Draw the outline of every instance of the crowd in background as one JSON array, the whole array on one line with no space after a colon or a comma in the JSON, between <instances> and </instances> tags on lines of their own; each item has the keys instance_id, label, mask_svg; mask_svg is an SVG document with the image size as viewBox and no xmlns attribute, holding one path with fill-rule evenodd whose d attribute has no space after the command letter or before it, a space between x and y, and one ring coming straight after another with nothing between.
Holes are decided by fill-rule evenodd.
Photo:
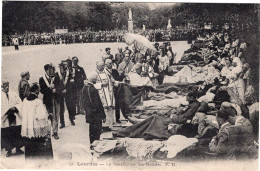
<instances>
[{"instance_id":1,"label":"crowd in background","mask_svg":"<svg viewBox=\"0 0 260 171\"><path fill-rule=\"evenodd\" d=\"M118 31L114 30L115 31L102 31L96 32L92 31L80 32L72 32L61 34L50 33L38 34L11 35L3 35L2 40L2 46L10 46L14 45L14 39L18 37L19 45L30 45L53 44L63 44L82 43L105 42L123 42L123 35L129 31L123 30ZM165 29L157 29L155 30L145 30L147 31L139 30L135 30L134 32L142 35L152 42L165 41L186 40L190 38L195 39L199 32L202 32L202 30L188 29L174 29L170 31Z\"/></svg>"}]
</instances>

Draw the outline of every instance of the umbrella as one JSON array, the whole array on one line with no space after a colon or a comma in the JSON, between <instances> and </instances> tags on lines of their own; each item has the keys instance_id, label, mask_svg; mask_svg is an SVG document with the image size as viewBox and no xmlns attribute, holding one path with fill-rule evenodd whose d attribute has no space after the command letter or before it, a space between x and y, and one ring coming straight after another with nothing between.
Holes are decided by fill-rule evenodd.
<instances>
[{"instance_id":1,"label":"umbrella","mask_svg":"<svg viewBox=\"0 0 260 171\"><path fill-rule=\"evenodd\" d=\"M137 48L136 49L140 51L140 52L145 54L147 50L147 49L154 52L158 52L157 51L154 47L152 43L145 37L141 35L129 33L126 33L124 36L125 43L128 45L133 45Z\"/></svg>"}]
</instances>

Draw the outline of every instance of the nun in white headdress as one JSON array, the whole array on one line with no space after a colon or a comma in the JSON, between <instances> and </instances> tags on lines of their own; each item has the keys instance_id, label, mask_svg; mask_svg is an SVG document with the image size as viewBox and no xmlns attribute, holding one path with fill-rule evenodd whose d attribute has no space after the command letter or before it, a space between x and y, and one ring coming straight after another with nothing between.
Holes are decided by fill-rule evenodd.
<instances>
[{"instance_id":1,"label":"nun in white headdress","mask_svg":"<svg viewBox=\"0 0 260 171\"><path fill-rule=\"evenodd\" d=\"M230 82L228 86L229 87L233 90L233 91L241 100L245 105L245 95L244 97L245 89L245 84L243 80L243 65L240 59L237 57L232 56L233 59L232 64L233 66L231 70L231 75Z\"/></svg>"}]
</instances>

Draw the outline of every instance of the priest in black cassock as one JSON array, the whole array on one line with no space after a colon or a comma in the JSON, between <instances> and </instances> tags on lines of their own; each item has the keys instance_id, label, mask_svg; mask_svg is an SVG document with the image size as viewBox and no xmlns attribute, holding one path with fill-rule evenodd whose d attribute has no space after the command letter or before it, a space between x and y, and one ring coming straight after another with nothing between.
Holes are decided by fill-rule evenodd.
<instances>
[{"instance_id":1,"label":"priest in black cassock","mask_svg":"<svg viewBox=\"0 0 260 171\"><path fill-rule=\"evenodd\" d=\"M82 101L84 110L85 110L86 122L89 123L89 128L90 144L92 144L95 140L99 140L102 132L102 120L104 124L106 120L106 114L105 114L103 106L97 89L95 88L93 84L97 83L95 82L97 81L95 76L89 78L89 81L86 81L86 83L83 88L82 93L83 94L82 97L83 97Z\"/></svg>"}]
</instances>

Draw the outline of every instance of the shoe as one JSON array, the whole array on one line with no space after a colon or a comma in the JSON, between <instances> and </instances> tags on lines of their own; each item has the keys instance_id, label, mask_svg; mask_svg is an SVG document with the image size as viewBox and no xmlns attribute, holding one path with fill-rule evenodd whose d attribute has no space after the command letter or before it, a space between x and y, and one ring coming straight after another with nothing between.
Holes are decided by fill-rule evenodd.
<instances>
[{"instance_id":1,"label":"shoe","mask_svg":"<svg viewBox=\"0 0 260 171\"><path fill-rule=\"evenodd\" d=\"M103 127L102 130L104 132L111 131L111 128L107 127Z\"/></svg>"},{"instance_id":2,"label":"shoe","mask_svg":"<svg viewBox=\"0 0 260 171\"><path fill-rule=\"evenodd\" d=\"M16 154L24 154L24 152L19 148L17 149L16 150Z\"/></svg>"},{"instance_id":3,"label":"shoe","mask_svg":"<svg viewBox=\"0 0 260 171\"><path fill-rule=\"evenodd\" d=\"M71 123L74 127L75 126L75 122L73 121L71 121Z\"/></svg>"},{"instance_id":4,"label":"shoe","mask_svg":"<svg viewBox=\"0 0 260 171\"><path fill-rule=\"evenodd\" d=\"M56 133L54 136L54 139L59 139L59 137Z\"/></svg>"},{"instance_id":5,"label":"shoe","mask_svg":"<svg viewBox=\"0 0 260 171\"><path fill-rule=\"evenodd\" d=\"M12 155L11 151L8 151L6 155L6 157L10 157Z\"/></svg>"},{"instance_id":6,"label":"shoe","mask_svg":"<svg viewBox=\"0 0 260 171\"><path fill-rule=\"evenodd\" d=\"M61 129L65 127L65 125L61 125L59 128Z\"/></svg>"},{"instance_id":7,"label":"shoe","mask_svg":"<svg viewBox=\"0 0 260 171\"><path fill-rule=\"evenodd\" d=\"M118 120L115 122L120 124L121 122L122 121Z\"/></svg>"}]
</instances>

